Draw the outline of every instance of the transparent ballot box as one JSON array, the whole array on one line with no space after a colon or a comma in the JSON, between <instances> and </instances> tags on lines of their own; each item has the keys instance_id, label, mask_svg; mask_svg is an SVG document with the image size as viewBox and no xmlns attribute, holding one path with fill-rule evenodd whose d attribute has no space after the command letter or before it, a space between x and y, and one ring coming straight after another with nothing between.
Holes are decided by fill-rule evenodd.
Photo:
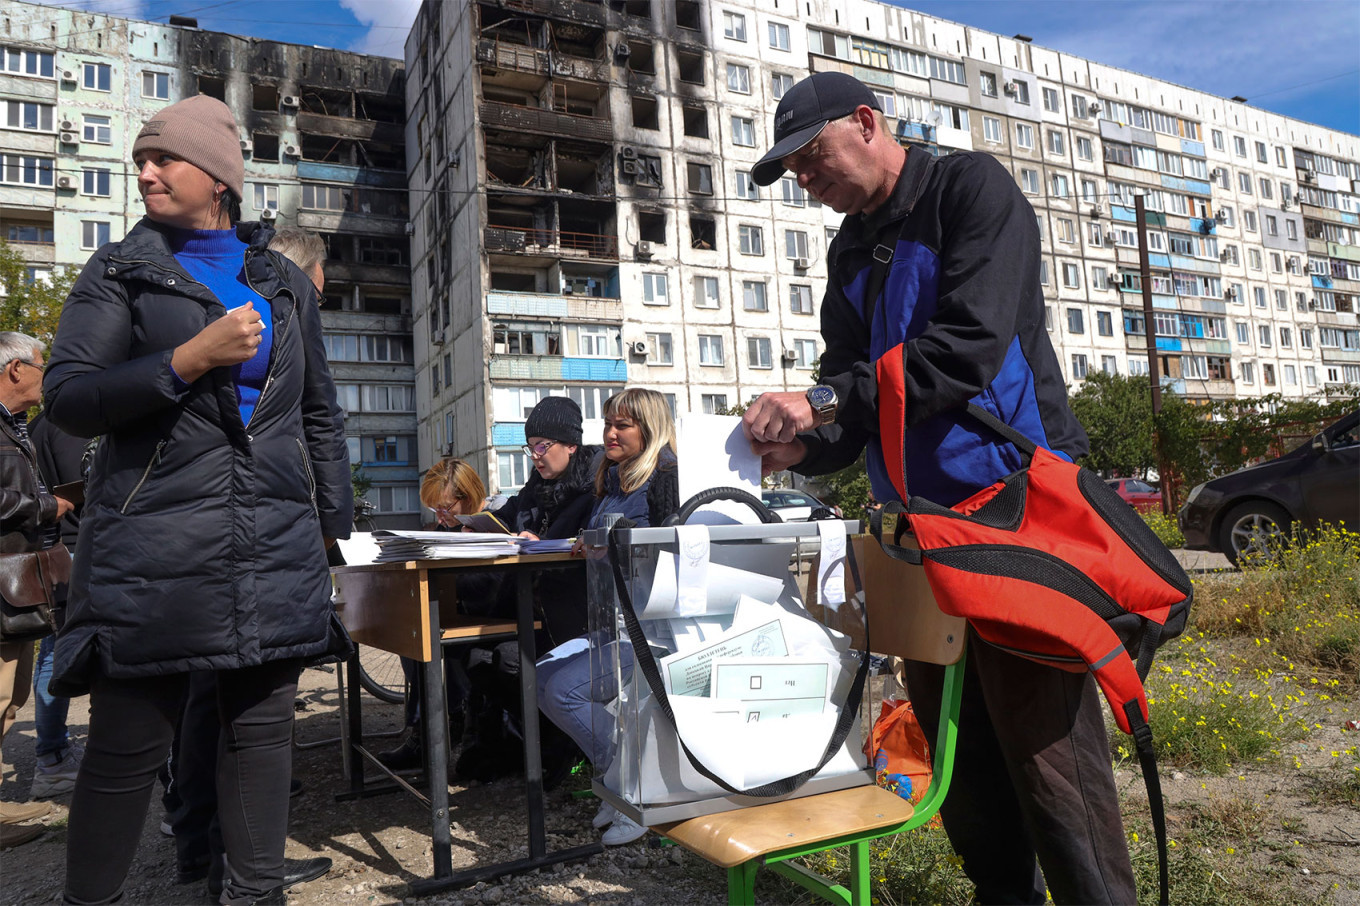
<instances>
[{"instance_id":1,"label":"transparent ballot box","mask_svg":"<svg viewBox=\"0 0 1360 906\"><path fill-rule=\"evenodd\" d=\"M848 533L858 528L855 522L827 521L797 524L699 525L586 531L590 612L590 719L595 748L595 793L640 823L650 825L874 782L862 750L860 702L868 663L861 598L845 598Z\"/></svg>"}]
</instances>

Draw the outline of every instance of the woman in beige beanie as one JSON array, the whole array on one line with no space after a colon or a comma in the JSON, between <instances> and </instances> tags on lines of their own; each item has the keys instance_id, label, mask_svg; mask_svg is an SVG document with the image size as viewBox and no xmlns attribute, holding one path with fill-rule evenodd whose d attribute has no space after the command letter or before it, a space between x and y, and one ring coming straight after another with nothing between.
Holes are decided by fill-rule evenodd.
<instances>
[{"instance_id":1,"label":"woman in beige beanie","mask_svg":"<svg viewBox=\"0 0 1360 906\"><path fill-rule=\"evenodd\" d=\"M56 644L52 688L63 694L91 694L88 748L70 805L65 900L71 904L111 903L123 897L126 876L141 836L157 769L167 754L186 691L208 681L210 726L184 745L217 747L217 805L225 854L179 870L184 881L208 875L209 890L222 904L283 903L294 697L301 668L307 659L350 650L331 607L325 544L350 532L352 496L342 417L328 371L314 286L297 268L266 248L273 231L256 223L238 223L244 171L237 124L225 103L198 95L160 110L144 125L132 149L147 215L121 240L96 251L65 304L44 382L48 418L73 435L101 438L93 465L65 624Z\"/></svg>"}]
</instances>

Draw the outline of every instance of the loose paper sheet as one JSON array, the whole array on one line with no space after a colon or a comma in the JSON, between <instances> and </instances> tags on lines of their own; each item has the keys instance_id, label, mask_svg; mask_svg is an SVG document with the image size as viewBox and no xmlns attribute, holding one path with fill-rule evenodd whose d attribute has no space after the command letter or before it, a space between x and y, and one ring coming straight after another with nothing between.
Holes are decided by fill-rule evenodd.
<instances>
[{"instance_id":1,"label":"loose paper sheet","mask_svg":"<svg viewBox=\"0 0 1360 906\"><path fill-rule=\"evenodd\" d=\"M677 420L677 441L680 499L685 501L702 491L717 487L734 487L746 491L760 500L761 464L742 431L740 417L696 414L688 414ZM714 524L751 524L759 522L758 515L747 506L731 502L718 502L691 516L691 522Z\"/></svg>"}]
</instances>

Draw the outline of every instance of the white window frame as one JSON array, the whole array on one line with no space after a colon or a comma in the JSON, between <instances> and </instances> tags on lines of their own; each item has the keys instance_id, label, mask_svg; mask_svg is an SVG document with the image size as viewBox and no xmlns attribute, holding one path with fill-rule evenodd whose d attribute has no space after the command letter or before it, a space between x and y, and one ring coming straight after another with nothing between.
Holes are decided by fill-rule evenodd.
<instances>
[{"instance_id":1,"label":"white window frame","mask_svg":"<svg viewBox=\"0 0 1360 906\"><path fill-rule=\"evenodd\" d=\"M643 280L643 304L657 306L669 306L668 281L667 273L661 272L644 272L642 276Z\"/></svg>"},{"instance_id":2,"label":"white window frame","mask_svg":"<svg viewBox=\"0 0 1360 906\"><path fill-rule=\"evenodd\" d=\"M698 334L699 364L705 367L720 367L725 365L723 346L723 336L715 334Z\"/></svg>"},{"instance_id":3,"label":"white window frame","mask_svg":"<svg viewBox=\"0 0 1360 906\"><path fill-rule=\"evenodd\" d=\"M736 41L747 42L746 21L744 14L723 10L723 21L724 37Z\"/></svg>"},{"instance_id":4,"label":"white window frame","mask_svg":"<svg viewBox=\"0 0 1360 906\"><path fill-rule=\"evenodd\" d=\"M84 89L104 93L112 93L112 66L106 63L90 62L82 62L82 79L81 84ZM101 88L99 84L101 75L106 76L106 85Z\"/></svg>"},{"instance_id":5,"label":"white window frame","mask_svg":"<svg viewBox=\"0 0 1360 906\"><path fill-rule=\"evenodd\" d=\"M168 100L170 95L170 73L151 70L142 70L142 98ZM158 92L163 87L163 93Z\"/></svg>"}]
</instances>

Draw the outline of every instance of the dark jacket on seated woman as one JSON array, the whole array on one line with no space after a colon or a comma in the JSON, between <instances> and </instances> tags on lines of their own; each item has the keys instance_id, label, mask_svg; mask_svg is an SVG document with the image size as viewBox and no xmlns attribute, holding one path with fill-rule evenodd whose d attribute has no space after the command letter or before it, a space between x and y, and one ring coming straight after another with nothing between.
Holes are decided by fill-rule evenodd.
<instances>
[{"instance_id":1,"label":"dark jacket on seated woman","mask_svg":"<svg viewBox=\"0 0 1360 906\"><path fill-rule=\"evenodd\" d=\"M587 523L594 503L593 480L602 448L598 445L583 445L574 453L565 472L557 479L543 479L537 470L532 470L528 479L517 495L508 499L496 515L515 533L528 531L543 539L562 539L575 537Z\"/></svg>"}]
</instances>

